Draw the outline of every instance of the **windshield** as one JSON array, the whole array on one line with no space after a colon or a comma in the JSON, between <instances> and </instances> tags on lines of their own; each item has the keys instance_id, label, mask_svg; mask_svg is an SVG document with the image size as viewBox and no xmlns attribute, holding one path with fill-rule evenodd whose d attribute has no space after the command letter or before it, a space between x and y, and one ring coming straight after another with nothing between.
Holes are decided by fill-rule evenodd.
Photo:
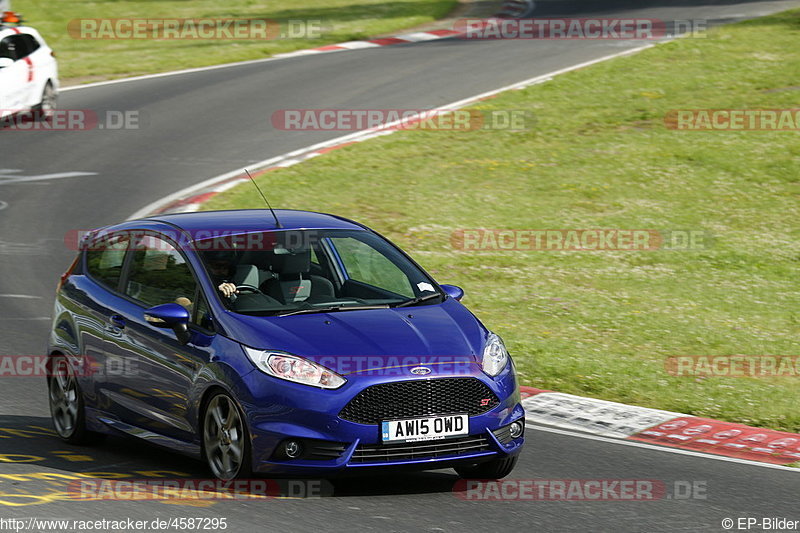
<instances>
[{"instance_id":1,"label":"windshield","mask_svg":"<svg viewBox=\"0 0 800 533\"><path fill-rule=\"evenodd\" d=\"M222 237L196 242L195 246L221 299L228 309L239 313L264 316L352 310L356 309L435 304L444 298L432 279L387 241L372 232L356 230L288 230Z\"/></svg>"}]
</instances>

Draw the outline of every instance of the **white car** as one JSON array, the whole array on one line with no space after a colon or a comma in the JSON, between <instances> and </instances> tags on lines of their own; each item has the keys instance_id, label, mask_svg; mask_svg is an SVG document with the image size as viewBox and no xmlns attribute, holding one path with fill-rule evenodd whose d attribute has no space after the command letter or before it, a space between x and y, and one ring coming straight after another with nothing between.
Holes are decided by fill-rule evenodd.
<instances>
[{"instance_id":1,"label":"white car","mask_svg":"<svg viewBox=\"0 0 800 533\"><path fill-rule=\"evenodd\" d=\"M48 118L55 109L59 85L57 64L54 53L35 29L17 24L21 21L16 14L7 11L0 21L0 117L31 111L39 118Z\"/></svg>"}]
</instances>

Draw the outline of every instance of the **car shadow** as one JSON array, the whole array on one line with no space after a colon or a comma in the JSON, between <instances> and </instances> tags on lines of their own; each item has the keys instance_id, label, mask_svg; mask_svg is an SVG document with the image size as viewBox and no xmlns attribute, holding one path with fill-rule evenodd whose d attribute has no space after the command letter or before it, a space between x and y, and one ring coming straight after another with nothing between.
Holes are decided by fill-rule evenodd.
<instances>
[{"instance_id":1,"label":"car shadow","mask_svg":"<svg viewBox=\"0 0 800 533\"><path fill-rule=\"evenodd\" d=\"M168 480L182 479L191 480L210 479L210 473L202 462L131 437L109 436L93 445L75 445L66 443L57 437L49 417L36 417L12 415L0 415L0 464L4 465L0 473L0 482L9 481L22 484L34 493L42 493L39 489L46 488L67 491L70 483L85 479ZM294 495L301 497L354 497L442 493L452 492L459 477L451 470L417 472L413 471L371 470L322 479L304 476L300 479L294 479L290 476L263 476L274 480L278 496ZM304 488L294 494L300 484Z\"/></svg>"},{"instance_id":2,"label":"car shadow","mask_svg":"<svg viewBox=\"0 0 800 533\"><path fill-rule=\"evenodd\" d=\"M130 438L110 436L93 445L72 445L61 440L56 434L49 417L37 417L10 415L0 415L0 463L25 465L26 470L52 469L88 475L92 473L111 473L145 477L196 477L208 476L202 463L181 455L167 451L142 441Z\"/></svg>"}]
</instances>

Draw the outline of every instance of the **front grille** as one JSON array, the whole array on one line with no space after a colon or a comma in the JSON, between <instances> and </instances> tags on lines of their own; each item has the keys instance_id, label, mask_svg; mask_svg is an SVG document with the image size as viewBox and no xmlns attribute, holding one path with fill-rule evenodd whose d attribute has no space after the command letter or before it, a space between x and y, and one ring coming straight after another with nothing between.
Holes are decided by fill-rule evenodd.
<instances>
[{"instance_id":1,"label":"front grille","mask_svg":"<svg viewBox=\"0 0 800 533\"><path fill-rule=\"evenodd\" d=\"M346 405L339 415L343 419L363 424L376 424L382 421L441 414L466 414L473 416L489 411L499 404L499 400L486 384L475 378L443 378L396 382L370 386L361 392Z\"/></svg>"},{"instance_id":2,"label":"front grille","mask_svg":"<svg viewBox=\"0 0 800 533\"><path fill-rule=\"evenodd\" d=\"M361 445L356 448L350 463L382 463L406 460L421 459L430 459L440 457L465 454L491 450L490 444L487 438L483 436L471 436L462 438L427 442L405 443L382 445Z\"/></svg>"}]
</instances>

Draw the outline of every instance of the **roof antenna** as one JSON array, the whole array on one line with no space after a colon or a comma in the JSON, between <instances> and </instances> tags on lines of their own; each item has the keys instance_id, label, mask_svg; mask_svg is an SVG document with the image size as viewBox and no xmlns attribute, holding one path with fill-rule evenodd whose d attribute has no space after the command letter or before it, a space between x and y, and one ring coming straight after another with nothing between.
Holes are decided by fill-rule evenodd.
<instances>
[{"instance_id":1,"label":"roof antenna","mask_svg":"<svg viewBox=\"0 0 800 533\"><path fill-rule=\"evenodd\" d=\"M281 229L283 227L271 206L270 205L267 199L248 170L244 169L247 175L250 179L255 187L270 210L274 219L276 224L276 228Z\"/></svg>"}]
</instances>

